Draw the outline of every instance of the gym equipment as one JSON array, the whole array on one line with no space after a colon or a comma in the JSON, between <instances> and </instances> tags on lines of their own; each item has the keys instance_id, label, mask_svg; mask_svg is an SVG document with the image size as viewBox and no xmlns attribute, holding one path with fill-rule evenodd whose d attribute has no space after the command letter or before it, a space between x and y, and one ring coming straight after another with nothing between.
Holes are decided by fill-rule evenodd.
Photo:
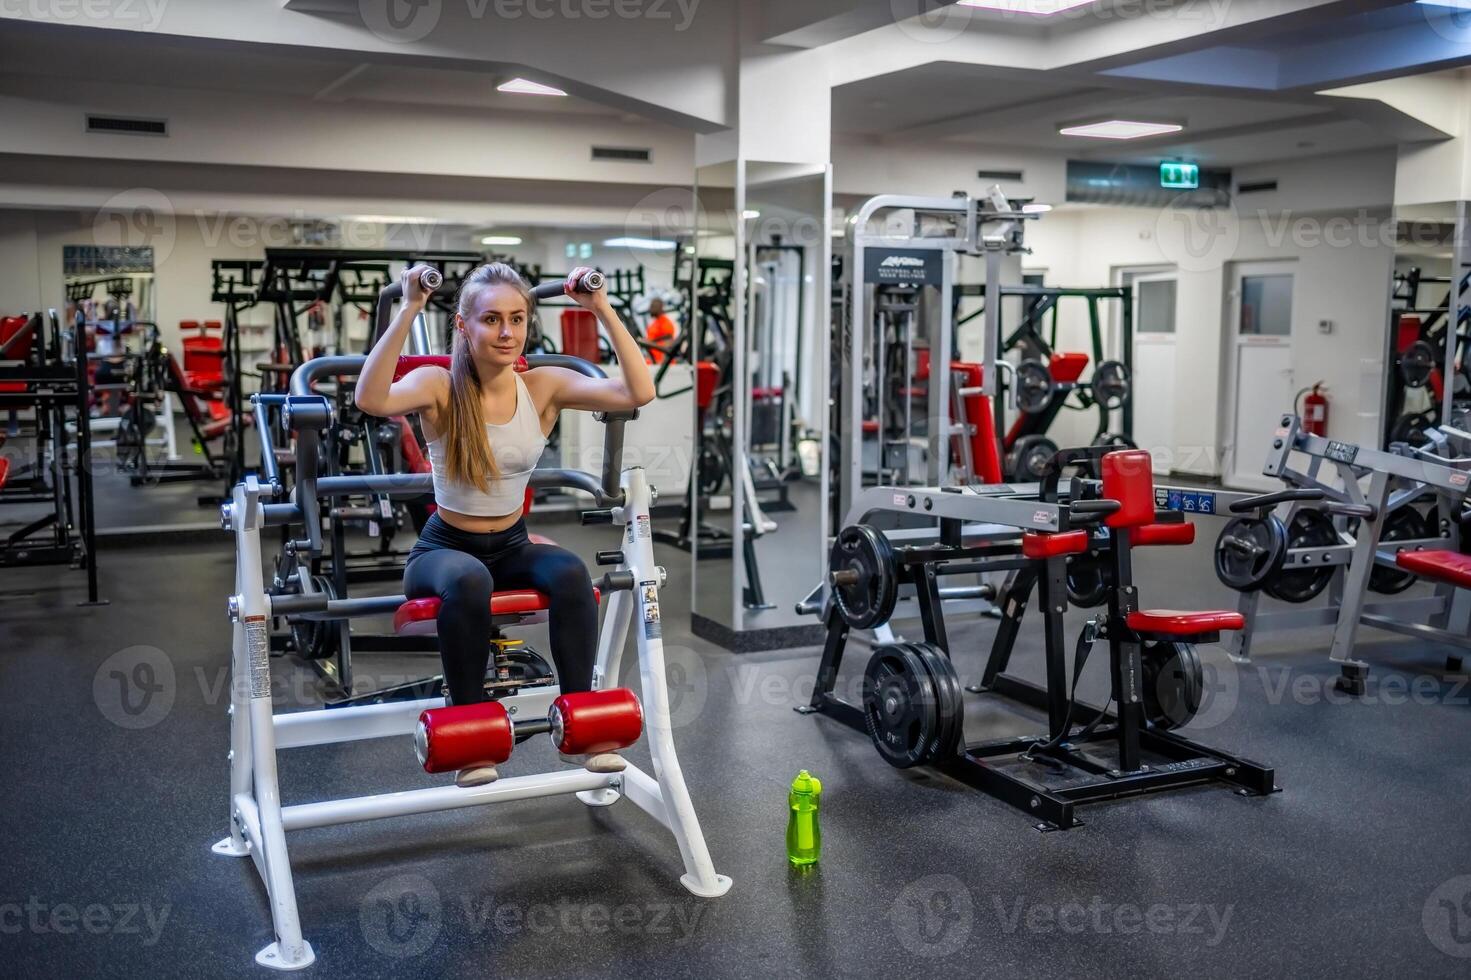
<instances>
[{"instance_id":1,"label":"gym equipment","mask_svg":"<svg viewBox=\"0 0 1471 980\"><path fill-rule=\"evenodd\" d=\"M869 525L859 524L844 527L835 539L829 558L829 582L838 612L851 628L868 629L887 622L893 613L898 594L898 585L893 550L886 537Z\"/></svg>"},{"instance_id":2,"label":"gym equipment","mask_svg":"<svg viewBox=\"0 0 1471 980\"><path fill-rule=\"evenodd\" d=\"M1264 517L1235 517L1222 528L1215 547L1215 567L1218 579L1225 585L1238 591L1254 591L1263 587L1271 577L1281 571L1287 557L1288 539L1285 527L1275 515L1268 514Z\"/></svg>"},{"instance_id":3,"label":"gym equipment","mask_svg":"<svg viewBox=\"0 0 1471 980\"><path fill-rule=\"evenodd\" d=\"M1076 827L1076 806L1204 782L1224 782L1253 797L1276 792L1274 770L1175 734L1196 715L1206 694L1204 669L1194 647L1244 627L1245 618L1234 611L1142 610L1132 572L1134 548L1193 543L1195 530L1174 511L1155 509L1158 498L1183 491L1153 485L1149 455L1141 451L1091 447L1064 451L1053 459L1040 486L877 487L859 494L840 539L863 543L854 549L833 548L830 600L821 606L827 633L812 700L797 711L822 713L869 735L881 757L897 768L928 765L1026 812L1044 830ZM942 577L982 572L1007 574L996 603L1002 616L980 685L963 689L1047 715L1046 734L978 739L964 728L964 694L950 658L944 612L969 593L949 594L938 585ZM890 633L874 645L864 673L862 702L854 705L836 695L837 677L851 628L838 597L840 589L891 579L913 587L923 626L924 643L896 642ZM1064 628L1070 561L1099 565L1104 607L1081 631L1069 674ZM1046 685L1039 686L1005 673L1034 589L1045 637ZM1077 698L1078 680L1097 642L1107 643L1113 709L1085 704ZM892 574L888 562L869 563L872 533L925 543L892 549ZM1099 477L1062 477L1063 470L1099 472ZM1102 755L1111 742L1115 760Z\"/></svg>"},{"instance_id":4,"label":"gym equipment","mask_svg":"<svg viewBox=\"0 0 1471 980\"><path fill-rule=\"evenodd\" d=\"M1382 414L1385 447L1400 441L1423 445L1423 431L1435 425L1464 425L1463 418L1471 405L1471 364L1467 357L1471 308L1461 304L1471 278L1464 270L1456 276L1427 276L1416 267L1394 274ZM1438 295L1425 296L1427 287L1443 287Z\"/></svg>"},{"instance_id":5,"label":"gym equipment","mask_svg":"<svg viewBox=\"0 0 1471 980\"><path fill-rule=\"evenodd\" d=\"M20 527L0 527L0 567L65 564L87 570L87 600L81 605L105 605L98 592L98 558L91 459L90 386L85 348L85 316L79 308L70 328L64 330L56 309L5 319L0 344L0 409L31 415L18 434L6 440L11 447L28 446L32 452L30 459L7 459L0 485L0 505L18 505L27 511ZM46 504L45 512L33 517L36 504Z\"/></svg>"},{"instance_id":6,"label":"gym equipment","mask_svg":"<svg viewBox=\"0 0 1471 980\"><path fill-rule=\"evenodd\" d=\"M625 692L607 688L618 677L630 627L634 627L646 734L653 759L652 776L630 762L620 773L595 773L579 769L510 777L476 787L439 786L355 798L286 805L281 801L277 755L284 749L417 734L424 714L432 710L422 741L425 758L442 767L449 760L506 754L505 727L493 708L479 708L475 715L447 714L440 698L273 713L268 622L272 615L316 615L331 619L401 610L408 621L433 620L432 599L407 603L402 596L330 599L319 594L275 597L268 594L261 563L261 531L267 527L311 527L320 514L318 500L382 491L399 498L421 494L431 487L429 476L317 476L305 462L313 459L323 431L332 424L331 403L325 396L299 392L294 380L283 414L297 437L298 478L288 501L270 473L245 477L221 512L235 540L237 590L228 603L233 635L231 699L229 835L213 846L215 854L252 858L266 888L275 939L256 955L257 963L277 969L301 969L316 958L303 936L285 833L289 831L551 795L574 794L588 806L608 806L624 796L672 832L684 869L681 884L696 896L714 898L728 891L731 879L715 872L674 748L657 593L666 575L654 562L649 510L653 494L641 467L621 469L622 426L637 413L607 413L609 453L600 478L580 471L555 471L557 479L591 493L600 509L584 513L584 523L615 524L620 535L615 567L602 577L601 589L608 598L594 672L594 698L561 694L553 685L525 686L494 700L508 718L548 717L544 729L512 725L512 739L557 727L560 716L562 746L583 751L623 742L634 725ZM501 593L492 598L525 610L547 604L537 594ZM309 362L298 372L324 376L340 363L336 357ZM458 723L472 729L468 742L453 733ZM575 362L586 375L601 374L594 365Z\"/></svg>"},{"instance_id":7,"label":"gym equipment","mask_svg":"<svg viewBox=\"0 0 1471 980\"><path fill-rule=\"evenodd\" d=\"M1363 694L1369 666L1354 656L1354 642L1359 624L1463 649L1471 646L1471 577L1463 572L1465 557L1460 552L1460 519L1442 520L1438 515L1463 515L1471 476L1471 434L1445 426L1426 430L1426 446L1393 445L1387 452L1305 433L1297 415L1283 415L1262 472L1283 481L1286 490L1234 501L1228 509L1236 512L1257 511L1256 523L1274 521L1287 529L1282 560L1261 585L1267 594L1301 604L1327 590L1327 605L1289 610L1261 610L1257 591L1241 591L1236 602L1249 627L1224 641L1229 653L1239 661L1249 662L1252 638L1258 630L1333 625L1330 659L1340 666L1339 688L1353 694ZM1369 591L1390 595L1406 591L1419 577L1434 585L1432 592L1368 603ZM1447 670L1460 670L1462 654L1447 657ZM1306 470L1293 468L1294 453L1308 461Z\"/></svg>"}]
</instances>

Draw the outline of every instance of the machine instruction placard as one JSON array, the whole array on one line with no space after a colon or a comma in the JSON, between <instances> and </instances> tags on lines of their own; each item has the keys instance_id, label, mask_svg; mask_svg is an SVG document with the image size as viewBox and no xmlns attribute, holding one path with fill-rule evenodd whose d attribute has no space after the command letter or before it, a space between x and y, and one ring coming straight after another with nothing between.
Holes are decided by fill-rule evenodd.
<instances>
[{"instance_id":1,"label":"machine instruction placard","mask_svg":"<svg viewBox=\"0 0 1471 980\"><path fill-rule=\"evenodd\" d=\"M942 251L928 249L889 249L872 248L864 250L864 282L882 284L942 285Z\"/></svg>"},{"instance_id":2,"label":"machine instruction placard","mask_svg":"<svg viewBox=\"0 0 1471 980\"><path fill-rule=\"evenodd\" d=\"M1157 508L1189 513L1213 514L1217 513L1216 504L1216 494L1208 491L1192 491L1179 489L1155 488L1155 503Z\"/></svg>"},{"instance_id":3,"label":"machine instruction placard","mask_svg":"<svg viewBox=\"0 0 1471 980\"><path fill-rule=\"evenodd\" d=\"M269 638L267 618L263 615L245 617L242 622L249 657L250 679L250 696L253 698L270 697Z\"/></svg>"},{"instance_id":4,"label":"machine instruction placard","mask_svg":"<svg viewBox=\"0 0 1471 980\"><path fill-rule=\"evenodd\" d=\"M662 637L662 629L658 597L657 584L655 580L645 580L638 583L639 603L643 628L646 639L657 639Z\"/></svg>"}]
</instances>

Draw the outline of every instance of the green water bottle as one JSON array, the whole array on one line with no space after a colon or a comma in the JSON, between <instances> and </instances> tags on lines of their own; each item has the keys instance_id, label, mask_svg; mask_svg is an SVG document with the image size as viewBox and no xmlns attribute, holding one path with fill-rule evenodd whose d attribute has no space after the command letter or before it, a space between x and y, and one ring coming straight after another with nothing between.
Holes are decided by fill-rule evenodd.
<instances>
[{"instance_id":1,"label":"green water bottle","mask_svg":"<svg viewBox=\"0 0 1471 980\"><path fill-rule=\"evenodd\" d=\"M799 772L790 787L789 798L790 811L786 839L788 859L793 866L803 867L815 864L819 858L821 839L818 816L821 788L821 782L804 769Z\"/></svg>"}]
</instances>

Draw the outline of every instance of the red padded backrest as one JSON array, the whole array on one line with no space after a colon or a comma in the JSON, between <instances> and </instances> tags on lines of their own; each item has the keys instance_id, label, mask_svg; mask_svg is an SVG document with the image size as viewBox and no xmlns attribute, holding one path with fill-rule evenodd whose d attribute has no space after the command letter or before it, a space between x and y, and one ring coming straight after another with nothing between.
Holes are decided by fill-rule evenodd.
<instances>
[{"instance_id":1,"label":"red padded backrest","mask_svg":"<svg viewBox=\"0 0 1471 980\"><path fill-rule=\"evenodd\" d=\"M0 345L8 340L26 326L30 318L22 315L0 317ZM7 351L5 356L7 360L23 360L29 357L34 339L34 332L30 336L18 342L11 350Z\"/></svg>"},{"instance_id":2,"label":"red padded backrest","mask_svg":"<svg viewBox=\"0 0 1471 980\"><path fill-rule=\"evenodd\" d=\"M1155 519L1155 511L1151 456L1146 450L1116 450L1102 456L1102 497L1120 502L1120 510L1105 519L1105 524L1111 528L1131 528L1153 523Z\"/></svg>"},{"instance_id":3,"label":"red padded backrest","mask_svg":"<svg viewBox=\"0 0 1471 980\"><path fill-rule=\"evenodd\" d=\"M393 377L394 382L399 380L419 367L434 365L449 369L451 361L449 355L405 355L398 358ZM519 357L515 366L516 372L524 372L529 370L529 365L524 355Z\"/></svg>"},{"instance_id":4,"label":"red padded backrest","mask_svg":"<svg viewBox=\"0 0 1471 980\"><path fill-rule=\"evenodd\" d=\"M711 401L719 379L719 367L713 362L701 361L696 364L696 391L697 407L701 410L707 409Z\"/></svg>"},{"instance_id":5,"label":"red padded backrest","mask_svg":"<svg viewBox=\"0 0 1471 980\"><path fill-rule=\"evenodd\" d=\"M1087 354L1072 352L1055 352L1051 357L1048 365L1050 374L1056 383L1069 383L1076 382L1086 367L1089 359Z\"/></svg>"},{"instance_id":6,"label":"red padded backrest","mask_svg":"<svg viewBox=\"0 0 1471 980\"><path fill-rule=\"evenodd\" d=\"M562 353L581 358L595 364L599 362L598 333L598 324L595 316L591 311L579 308L563 310L560 317L562 340Z\"/></svg>"},{"instance_id":7,"label":"red padded backrest","mask_svg":"<svg viewBox=\"0 0 1471 980\"><path fill-rule=\"evenodd\" d=\"M991 398L981 394L963 396L967 424L972 425L974 430L969 437L971 441L971 455L976 477L983 483L994 484L1002 482L1001 465L995 439L995 418ZM961 386L968 388L980 388L983 382L983 365L978 362L951 361L951 372L962 377Z\"/></svg>"}]
</instances>

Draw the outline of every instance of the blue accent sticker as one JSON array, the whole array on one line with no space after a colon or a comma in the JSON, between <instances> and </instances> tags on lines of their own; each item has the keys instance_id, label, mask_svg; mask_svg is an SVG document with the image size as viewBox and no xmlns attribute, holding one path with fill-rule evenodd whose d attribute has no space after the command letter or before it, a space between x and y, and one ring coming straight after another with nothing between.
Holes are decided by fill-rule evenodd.
<instances>
[{"instance_id":1,"label":"blue accent sticker","mask_svg":"<svg viewBox=\"0 0 1471 980\"><path fill-rule=\"evenodd\" d=\"M1216 513L1216 502L1214 493L1201 492L1196 495L1198 499L1198 512L1205 514L1212 514Z\"/></svg>"},{"instance_id":2,"label":"blue accent sticker","mask_svg":"<svg viewBox=\"0 0 1471 980\"><path fill-rule=\"evenodd\" d=\"M1168 508L1172 510L1183 510L1183 492L1176 490L1171 490L1168 494Z\"/></svg>"}]
</instances>

